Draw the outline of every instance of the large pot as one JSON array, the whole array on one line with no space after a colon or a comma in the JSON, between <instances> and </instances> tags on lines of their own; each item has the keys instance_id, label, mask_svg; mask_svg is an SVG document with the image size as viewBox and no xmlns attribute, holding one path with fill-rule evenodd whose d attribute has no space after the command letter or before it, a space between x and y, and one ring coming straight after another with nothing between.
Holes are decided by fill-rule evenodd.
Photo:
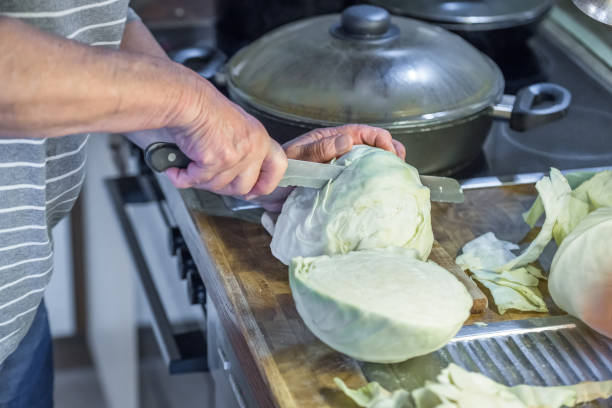
<instances>
[{"instance_id":1,"label":"large pot","mask_svg":"<svg viewBox=\"0 0 612 408\"><path fill-rule=\"evenodd\" d=\"M407 1L403 0L369 0L370 3L383 7L393 14L414 18L438 25L460 35L485 53L495 53L499 50L525 42L535 31L537 26L550 10L554 4L555 0L416 0Z\"/></svg>"},{"instance_id":2,"label":"large pot","mask_svg":"<svg viewBox=\"0 0 612 408\"><path fill-rule=\"evenodd\" d=\"M561 118L565 113L571 99L568 91L555 84L538 84L519 91L516 96L503 96L504 78L495 63L458 36L438 27L407 18L397 17L391 22L388 12L378 7L361 5L347 8L341 16L336 14L306 19L277 28L236 53L225 67L229 96L246 110L263 122L272 137L281 142L289 140L311 129L350 123L363 123L386 128L407 147L407 161L424 173L448 173L459 169L477 156L495 118L509 120L512 129L521 130Z\"/></svg>"},{"instance_id":3,"label":"large pot","mask_svg":"<svg viewBox=\"0 0 612 408\"><path fill-rule=\"evenodd\" d=\"M495 61L501 69L507 81L506 91L513 92L526 85L545 78L546 74L538 64L527 44L527 40L537 32L537 28L554 4L554 0L412 0L367 0L373 4L383 7L393 14L417 19L437 25L459 35ZM515 63L517 55L529 60L519 64Z\"/></svg>"}]
</instances>

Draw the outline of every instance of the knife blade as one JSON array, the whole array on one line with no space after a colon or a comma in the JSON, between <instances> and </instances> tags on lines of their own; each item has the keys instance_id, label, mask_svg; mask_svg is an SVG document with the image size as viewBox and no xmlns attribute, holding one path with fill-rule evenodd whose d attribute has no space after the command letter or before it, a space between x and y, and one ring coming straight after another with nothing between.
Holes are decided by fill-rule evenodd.
<instances>
[{"instance_id":1,"label":"knife blade","mask_svg":"<svg viewBox=\"0 0 612 408\"><path fill-rule=\"evenodd\" d=\"M279 187L296 186L315 188L321 188L330 180L334 179L346 168L343 166L288 159L288 167L282 179L279 183ZM185 155L180 150L174 143L158 142L150 145L145 149L145 161L150 168L157 172L162 172L172 167L186 168L191 160ZM421 183L430 189L430 200L439 202L462 203L464 199L462 189L457 180L446 177L420 175Z\"/></svg>"}]
</instances>

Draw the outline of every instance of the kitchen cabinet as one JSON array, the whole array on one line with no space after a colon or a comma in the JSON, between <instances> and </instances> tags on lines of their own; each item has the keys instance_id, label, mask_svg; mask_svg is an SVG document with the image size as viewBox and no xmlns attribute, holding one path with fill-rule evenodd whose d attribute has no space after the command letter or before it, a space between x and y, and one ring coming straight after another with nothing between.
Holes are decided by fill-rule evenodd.
<instances>
[{"instance_id":1,"label":"kitchen cabinet","mask_svg":"<svg viewBox=\"0 0 612 408\"><path fill-rule=\"evenodd\" d=\"M252 396L243 373L240 367L240 363L235 354L224 330L217 311L210 297L207 301L207 350L209 369L213 377L215 389L214 397L215 407L234 408L256 408L258 406Z\"/></svg>"}]
</instances>

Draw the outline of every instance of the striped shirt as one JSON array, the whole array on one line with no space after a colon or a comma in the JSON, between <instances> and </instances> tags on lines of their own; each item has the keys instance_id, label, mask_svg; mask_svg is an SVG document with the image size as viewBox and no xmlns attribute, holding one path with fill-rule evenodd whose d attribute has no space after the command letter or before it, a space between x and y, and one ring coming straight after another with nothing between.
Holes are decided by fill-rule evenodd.
<instances>
[{"instance_id":1,"label":"striped shirt","mask_svg":"<svg viewBox=\"0 0 612 408\"><path fill-rule=\"evenodd\" d=\"M69 212L78 196L85 176L87 135L68 135L63 137L44 139L0 139L0 364L14 351L29 329L52 273L53 259L53 244L51 240L51 229ZM123 34L125 23L138 17L128 7L129 0L0 0L0 15L18 18L44 31L93 46L104 46L118 48Z\"/></svg>"}]
</instances>

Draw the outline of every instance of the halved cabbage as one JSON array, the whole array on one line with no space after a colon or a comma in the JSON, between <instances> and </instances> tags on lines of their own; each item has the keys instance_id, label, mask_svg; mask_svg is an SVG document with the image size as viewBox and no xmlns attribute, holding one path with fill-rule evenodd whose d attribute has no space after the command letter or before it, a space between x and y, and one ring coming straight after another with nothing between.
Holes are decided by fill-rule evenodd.
<instances>
[{"instance_id":1,"label":"halved cabbage","mask_svg":"<svg viewBox=\"0 0 612 408\"><path fill-rule=\"evenodd\" d=\"M321 340L331 347L356 359L371 362L390 363L403 361L415 356L426 354L443 346L457 333L468 316L473 302L465 287L451 273L434 263L418 260L416 251L400 248L387 248L352 252L342 255L307 258L295 257L290 267L290 285L298 312L310 330Z\"/></svg>"}]
</instances>

